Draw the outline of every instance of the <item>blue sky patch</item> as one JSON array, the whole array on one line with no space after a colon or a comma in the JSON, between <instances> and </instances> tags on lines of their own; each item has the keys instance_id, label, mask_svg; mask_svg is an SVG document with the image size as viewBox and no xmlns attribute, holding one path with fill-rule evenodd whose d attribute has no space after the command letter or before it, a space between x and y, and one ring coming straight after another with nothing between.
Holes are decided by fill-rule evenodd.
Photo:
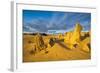
<instances>
[{"instance_id":1,"label":"blue sky patch","mask_svg":"<svg viewBox=\"0 0 100 73\"><path fill-rule=\"evenodd\" d=\"M52 11L47 11L31 10L23 10L23 16L22 14L23 18L23 31L26 32L34 32L32 33L37 32L43 32L47 33L48 31L53 30L57 31L57 30L63 33L63 32L73 30L75 26L75 25L77 22L81 24L83 27L83 31L89 31L91 27L90 24L91 26L91 13L86 13L72 12L68 12Z\"/></svg>"}]
</instances>

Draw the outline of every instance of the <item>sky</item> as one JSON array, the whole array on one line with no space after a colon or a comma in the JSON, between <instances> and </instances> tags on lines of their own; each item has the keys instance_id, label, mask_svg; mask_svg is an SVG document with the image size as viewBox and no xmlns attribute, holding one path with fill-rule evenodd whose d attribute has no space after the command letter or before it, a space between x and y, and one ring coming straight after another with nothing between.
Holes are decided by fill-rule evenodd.
<instances>
[{"instance_id":1,"label":"sky","mask_svg":"<svg viewBox=\"0 0 100 73\"><path fill-rule=\"evenodd\" d=\"M86 13L70 12L62 12L58 11L60 12L56 11L47 11L31 10L23 10L23 16L22 14L23 18L23 31L26 32L34 32L32 33L37 32L47 32L51 31L50 32L53 30L54 31L59 31L58 34L59 32L62 33L68 31L70 31L74 29L76 23L80 23L83 28L82 32L83 31L89 31L91 26L90 27L91 23L91 13Z\"/></svg>"}]
</instances>

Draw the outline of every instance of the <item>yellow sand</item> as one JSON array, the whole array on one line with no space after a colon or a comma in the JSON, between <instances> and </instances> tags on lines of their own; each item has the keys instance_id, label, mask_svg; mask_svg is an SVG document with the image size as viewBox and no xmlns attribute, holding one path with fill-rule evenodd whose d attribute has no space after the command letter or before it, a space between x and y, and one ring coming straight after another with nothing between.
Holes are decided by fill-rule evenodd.
<instances>
[{"instance_id":1,"label":"yellow sand","mask_svg":"<svg viewBox=\"0 0 100 73\"><path fill-rule=\"evenodd\" d=\"M75 31L67 32L63 35L64 34L52 35L46 35L48 36L40 35L39 33L39 36L35 35L27 34L28 35L24 34L23 35L23 62L32 62L47 61L53 61L68 60L84 60L89 59L91 58L91 54L90 39L90 32L81 32L82 28L83 27L79 24L76 24L76 26L74 30ZM42 49L40 50L37 49Z\"/></svg>"},{"instance_id":2,"label":"yellow sand","mask_svg":"<svg viewBox=\"0 0 100 73\"><path fill-rule=\"evenodd\" d=\"M25 38L23 46L23 61L26 62L30 62L45 61L49 61L64 60L77 60L90 59L91 57L91 56L90 52L86 52L82 50L83 49L79 47L79 48L70 49L69 45L71 44L67 44L63 42L56 42L53 47L50 47L46 48L48 51L48 53L45 53L45 50L43 50L39 52L38 52L35 54L30 54L30 52L33 48L34 50L34 43L28 43L27 40L30 40L34 42L36 41L30 39L32 39L34 38L34 35L24 35L24 40ZM43 36L43 37L45 41L45 43L47 43L48 45L48 40L50 36ZM91 42L89 40L90 38L89 37L85 39L84 42L84 43ZM62 43L63 45L64 46L61 45Z\"/></svg>"}]
</instances>

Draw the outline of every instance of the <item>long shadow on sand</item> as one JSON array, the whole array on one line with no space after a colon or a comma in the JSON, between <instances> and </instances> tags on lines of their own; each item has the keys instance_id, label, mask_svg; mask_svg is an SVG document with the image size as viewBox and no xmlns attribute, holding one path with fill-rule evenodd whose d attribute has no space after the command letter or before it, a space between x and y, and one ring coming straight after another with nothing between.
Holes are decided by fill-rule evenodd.
<instances>
[{"instance_id":1,"label":"long shadow on sand","mask_svg":"<svg viewBox=\"0 0 100 73\"><path fill-rule=\"evenodd\" d=\"M70 48L69 48L60 41L58 40L57 39L55 43L59 44L59 45L68 50L70 50Z\"/></svg>"}]
</instances>

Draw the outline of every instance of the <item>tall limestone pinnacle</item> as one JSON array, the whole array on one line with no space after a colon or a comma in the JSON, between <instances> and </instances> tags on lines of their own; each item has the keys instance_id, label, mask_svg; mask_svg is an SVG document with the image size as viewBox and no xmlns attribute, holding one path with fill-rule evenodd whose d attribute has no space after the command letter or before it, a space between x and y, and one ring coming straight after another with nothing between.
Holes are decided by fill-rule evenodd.
<instances>
[{"instance_id":1,"label":"tall limestone pinnacle","mask_svg":"<svg viewBox=\"0 0 100 73\"><path fill-rule=\"evenodd\" d=\"M80 47L83 51L90 52L90 48L89 47L88 48L90 39L88 38L83 39L85 40L81 40L81 35L82 27L78 22L75 27L73 32L67 32L66 36L65 34L64 42L68 44L70 49L74 49L72 48L76 45L77 45L79 49Z\"/></svg>"},{"instance_id":2,"label":"tall limestone pinnacle","mask_svg":"<svg viewBox=\"0 0 100 73\"><path fill-rule=\"evenodd\" d=\"M82 26L78 23L76 23L76 25L71 37L70 42L71 44L75 44L80 41L81 36Z\"/></svg>"},{"instance_id":3,"label":"tall limestone pinnacle","mask_svg":"<svg viewBox=\"0 0 100 73\"><path fill-rule=\"evenodd\" d=\"M78 23L77 22L74 29L75 30L71 32L67 32L67 34L65 34L64 42L66 43L75 44L80 41L81 35L82 26Z\"/></svg>"},{"instance_id":4,"label":"tall limestone pinnacle","mask_svg":"<svg viewBox=\"0 0 100 73\"><path fill-rule=\"evenodd\" d=\"M44 44L43 37L42 38L41 34L37 33L36 37L35 35L36 48L39 52L40 51L44 49L46 49L46 45Z\"/></svg>"},{"instance_id":5,"label":"tall limestone pinnacle","mask_svg":"<svg viewBox=\"0 0 100 73\"><path fill-rule=\"evenodd\" d=\"M76 23L74 30L71 32L67 32L67 34L65 34L64 38L64 42L68 44L69 44L70 49L73 49L73 47L75 44L79 44L80 46L81 38L81 34L82 26L78 23Z\"/></svg>"}]
</instances>

